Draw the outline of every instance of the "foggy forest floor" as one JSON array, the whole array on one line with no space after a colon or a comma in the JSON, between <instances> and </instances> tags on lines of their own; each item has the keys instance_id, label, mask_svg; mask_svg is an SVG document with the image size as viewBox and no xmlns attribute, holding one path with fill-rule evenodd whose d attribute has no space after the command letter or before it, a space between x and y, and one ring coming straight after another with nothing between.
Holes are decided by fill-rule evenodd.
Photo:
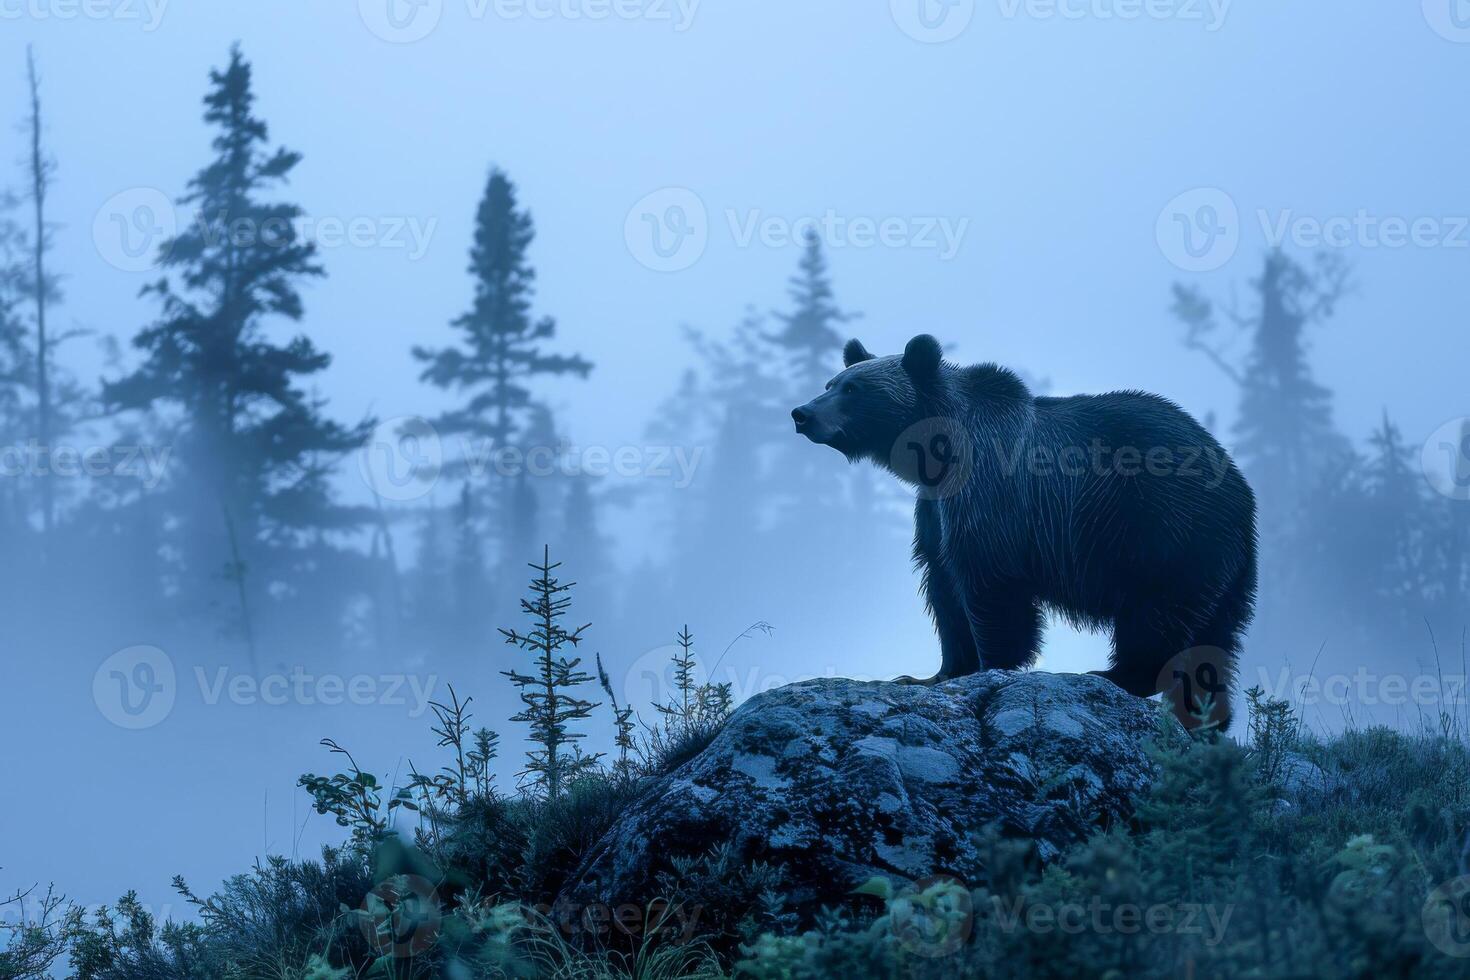
<instances>
[{"instance_id":1,"label":"foggy forest floor","mask_svg":"<svg viewBox=\"0 0 1470 980\"><path fill-rule=\"evenodd\" d=\"M731 711L710 689L691 689L693 700L638 737L625 723L606 763L582 766L555 794L501 792L486 773L495 747L457 723L457 701L441 707L435 729L446 745L445 769L385 788L334 742L326 741L343 772L300 780L320 809L337 817L348 838L310 862L272 858L200 898L179 878L175 887L198 911L197 923L157 922L132 894L86 918L58 897L29 896L30 922L0 954L0 977L63 975L99 980L271 977L281 980L343 980L350 977L556 977L1103 976L1461 976L1470 953L1470 756L1459 719L1443 715L1437 728L1411 733L1371 727L1324 738L1307 733L1287 703L1250 691L1242 740L1182 735L1163 713L1151 752L1158 774L1129 824L1105 827L1044 866L1030 843L977 826L974 839L985 859L972 875L863 886L850 905L801 922L784 907L795 882L778 867L747 863L716 844L643 907L610 911L606 940L552 905L561 887L613 820L650 784L703 750ZM391 831L388 815L400 809L420 819L411 841Z\"/></svg>"}]
</instances>

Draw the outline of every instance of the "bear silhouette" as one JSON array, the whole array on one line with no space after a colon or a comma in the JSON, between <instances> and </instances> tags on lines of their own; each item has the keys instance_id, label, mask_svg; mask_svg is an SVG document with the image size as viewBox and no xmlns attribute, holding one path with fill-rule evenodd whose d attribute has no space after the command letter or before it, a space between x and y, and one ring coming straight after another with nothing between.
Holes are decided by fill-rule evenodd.
<instances>
[{"instance_id":1,"label":"bear silhouette","mask_svg":"<svg viewBox=\"0 0 1470 980\"><path fill-rule=\"evenodd\" d=\"M982 670L1031 667L1039 654L1044 613L1050 612L1085 629L1112 629L1111 665L1099 673L1137 697L1165 693L1186 726L1229 727L1231 691L1243 632L1252 617L1257 580L1255 501L1250 487L1221 445L1187 413L1165 398L1137 391L1067 397L1035 397L1016 374L993 364L959 366L944 362L939 342L922 334L909 342L902 356L875 357L854 339L844 349L844 368L818 397L793 411L797 432L856 461L868 460L888 469L916 491L914 556L923 594L941 642L941 667L929 684Z\"/></svg>"}]
</instances>

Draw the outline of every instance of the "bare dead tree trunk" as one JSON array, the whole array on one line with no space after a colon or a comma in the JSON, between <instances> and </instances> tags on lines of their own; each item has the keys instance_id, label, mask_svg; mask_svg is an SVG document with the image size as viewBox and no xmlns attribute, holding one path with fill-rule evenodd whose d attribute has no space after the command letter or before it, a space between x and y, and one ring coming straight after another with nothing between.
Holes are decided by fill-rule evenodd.
<instances>
[{"instance_id":1,"label":"bare dead tree trunk","mask_svg":"<svg viewBox=\"0 0 1470 980\"><path fill-rule=\"evenodd\" d=\"M235 524L228 507L222 500L220 505L227 536L231 559L227 566L227 577L233 580L236 586L241 620L241 626L249 657L252 677L259 677L254 629L250 610L246 580L247 567L239 547Z\"/></svg>"},{"instance_id":2,"label":"bare dead tree trunk","mask_svg":"<svg viewBox=\"0 0 1470 980\"><path fill-rule=\"evenodd\" d=\"M42 122L39 94L39 81L32 49L27 47L28 80L31 99L30 146L31 195L34 207L34 294L36 329L36 375L38 440L48 456L51 452L52 418L48 357L47 312L48 288L44 264L48 241L45 220L45 203L51 175L51 165L44 156L41 141ZM54 491L48 471L38 474L41 489L43 530L48 540L54 518Z\"/></svg>"}]
</instances>

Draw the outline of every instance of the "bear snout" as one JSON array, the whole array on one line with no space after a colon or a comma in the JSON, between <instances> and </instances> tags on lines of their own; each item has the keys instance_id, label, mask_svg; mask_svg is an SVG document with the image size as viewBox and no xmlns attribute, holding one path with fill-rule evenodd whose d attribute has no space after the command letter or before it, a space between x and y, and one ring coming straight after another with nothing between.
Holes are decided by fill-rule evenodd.
<instances>
[{"instance_id":1,"label":"bear snout","mask_svg":"<svg viewBox=\"0 0 1470 980\"><path fill-rule=\"evenodd\" d=\"M812 418L812 413L807 406L804 406L793 409L791 414L795 424L796 431L801 434L809 424Z\"/></svg>"}]
</instances>

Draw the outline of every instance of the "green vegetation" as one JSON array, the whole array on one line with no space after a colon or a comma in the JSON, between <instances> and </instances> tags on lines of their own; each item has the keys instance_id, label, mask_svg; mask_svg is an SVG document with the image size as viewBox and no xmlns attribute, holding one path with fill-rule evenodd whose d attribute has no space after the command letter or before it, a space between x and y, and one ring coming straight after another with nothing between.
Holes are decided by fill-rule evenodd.
<instances>
[{"instance_id":1,"label":"green vegetation","mask_svg":"<svg viewBox=\"0 0 1470 980\"><path fill-rule=\"evenodd\" d=\"M56 896L34 904L36 914L8 918L10 939L0 955L0 977L39 977L66 960L80 980L342 980L346 978L679 977L821 978L834 976L951 977L1291 977L1462 976L1469 956L1470 752L1454 717L1416 735L1376 727L1323 739L1304 732L1289 704L1250 690L1246 743L1184 734L1163 712L1152 750L1158 778L1139 799L1132 824L1103 829L1044 866L1029 843L976 827L976 865L917 882L876 878L854 890L850 903L807 922L784 910L786 896L800 886L783 867L751 863L718 841L699 859L675 858L643 904L598 909L597 928L588 928L587 911L556 905L557 896L625 807L714 738L732 708L729 688L697 682L693 636L684 628L671 666L674 686L656 725L636 739L630 707L618 703L599 660L597 677L609 697L618 735L610 757L559 752L576 735L566 726L597 706L563 696L562 685L581 673L556 652L580 634L556 626L570 599L548 556L540 565L526 610L540 624L529 634L505 634L538 657L540 690L522 715L539 747L529 755L521 788L502 792L491 775L499 736L471 725L471 700L454 693L432 707L445 764L430 774L414 768L403 786L384 786L334 740L323 741L343 770L300 778L318 811L335 817L347 840L308 862L273 857L202 899L177 877L174 886L198 911L195 923L157 922L133 895L86 917ZM402 836L406 814L414 814L411 842Z\"/></svg>"}]
</instances>

